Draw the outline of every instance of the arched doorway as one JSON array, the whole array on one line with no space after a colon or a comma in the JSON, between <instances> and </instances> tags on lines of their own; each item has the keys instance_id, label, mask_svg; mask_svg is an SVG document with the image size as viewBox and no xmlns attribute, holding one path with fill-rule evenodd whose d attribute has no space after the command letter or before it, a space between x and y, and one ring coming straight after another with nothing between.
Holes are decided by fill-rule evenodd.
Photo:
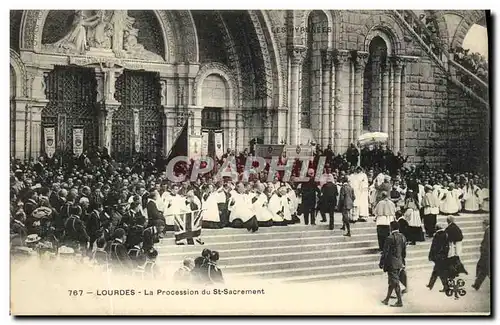
<instances>
[{"instance_id":1,"label":"arched doorway","mask_svg":"<svg viewBox=\"0 0 500 325\"><path fill-rule=\"evenodd\" d=\"M98 130L96 94L96 81L94 69L69 66L57 66L47 75L47 98L49 102L42 112L42 126L54 126L56 134L56 147L61 153L72 154L73 150L73 131L74 127L79 127L83 128L83 147L84 151L97 146L98 142ZM45 152L44 141L42 141L42 152Z\"/></svg>"},{"instance_id":2,"label":"arched doorway","mask_svg":"<svg viewBox=\"0 0 500 325\"><path fill-rule=\"evenodd\" d=\"M208 132L208 155L212 157L216 156L216 151L225 150L230 147L228 139L229 139L228 132L226 108L228 104L226 81L218 74L214 73L209 75L204 79L202 87L202 104L203 108L202 113L201 127L203 132ZM215 133L222 130L225 130L222 134L222 148L216 148Z\"/></svg>"},{"instance_id":3,"label":"arched doorway","mask_svg":"<svg viewBox=\"0 0 500 325\"><path fill-rule=\"evenodd\" d=\"M384 40L381 37L377 36L372 39L369 48L369 58L365 68L364 75L363 98L363 132L381 131L382 127L382 121L381 121L383 85L382 78L384 71L389 68L384 64L387 59L387 46Z\"/></svg>"}]
</instances>

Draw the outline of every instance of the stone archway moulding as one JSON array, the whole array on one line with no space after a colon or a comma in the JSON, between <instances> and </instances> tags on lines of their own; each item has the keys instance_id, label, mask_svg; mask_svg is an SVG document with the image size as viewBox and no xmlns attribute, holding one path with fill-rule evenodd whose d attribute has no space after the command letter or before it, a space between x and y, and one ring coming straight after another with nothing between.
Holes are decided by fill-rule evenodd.
<instances>
[{"instance_id":1,"label":"stone archway moulding","mask_svg":"<svg viewBox=\"0 0 500 325\"><path fill-rule=\"evenodd\" d=\"M16 83L16 91L15 98L27 98L29 94L29 90L27 86L27 73L26 68L20 57L18 53L17 53L12 49L10 49L10 64L14 70Z\"/></svg>"},{"instance_id":2,"label":"stone archway moulding","mask_svg":"<svg viewBox=\"0 0 500 325\"><path fill-rule=\"evenodd\" d=\"M237 108L241 107L238 96L237 85L234 77L231 71L223 64L215 62L202 65L195 79L193 86L194 90L193 93L195 97L194 102L198 106L203 106L202 89L203 83L206 78L210 75L215 74L220 76L223 80L226 86L226 96L227 100L225 108Z\"/></svg>"}]
</instances>

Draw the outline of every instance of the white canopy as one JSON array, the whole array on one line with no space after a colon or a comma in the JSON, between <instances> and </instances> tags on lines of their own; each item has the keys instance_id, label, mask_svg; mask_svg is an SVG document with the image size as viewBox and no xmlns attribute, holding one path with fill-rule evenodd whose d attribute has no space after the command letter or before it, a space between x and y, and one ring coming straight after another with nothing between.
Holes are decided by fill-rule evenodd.
<instances>
[{"instance_id":1,"label":"white canopy","mask_svg":"<svg viewBox=\"0 0 500 325\"><path fill-rule=\"evenodd\" d=\"M370 132L368 133L363 134L358 138L358 142L360 146L364 146L376 143L383 143L387 142L388 138L388 134L387 133L379 132Z\"/></svg>"}]
</instances>

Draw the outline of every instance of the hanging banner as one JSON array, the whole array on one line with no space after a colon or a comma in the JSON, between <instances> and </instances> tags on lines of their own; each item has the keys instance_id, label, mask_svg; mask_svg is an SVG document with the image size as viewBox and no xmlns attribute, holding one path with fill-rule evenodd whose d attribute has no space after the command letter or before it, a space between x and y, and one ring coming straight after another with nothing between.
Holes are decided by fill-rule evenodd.
<instances>
[{"instance_id":1,"label":"hanging banner","mask_svg":"<svg viewBox=\"0 0 500 325\"><path fill-rule=\"evenodd\" d=\"M201 157L201 151L202 147L201 144L202 140L201 137L197 136L190 136L189 139L189 158L195 160Z\"/></svg>"},{"instance_id":2,"label":"hanging banner","mask_svg":"<svg viewBox=\"0 0 500 325\"><path fill-rule=\"evenodd\" d=\"M73 130L73 152L76 156L80 156L83 152L83 139L84 131L82 127L74 127Z\"/></svg>"},{"instance_id":3,"label":"hanging banner","mask_svg":"<svg viewBox=\"0 0 500 325\"><path fill-rule=\"evenodd\" d=\"M202 137L201 152L202 156L208 156L208 148L209 138L209 134L208 130L202 130Z\"/></svg>"},{"instance_id":4,"label":"hanging banner","mask_svg":"<svg viewBox=\"0 0 500 325\"><path fill-rule=\"evenodd\" d=\"M314 153L314 146L308 145L298 145L296 146L288 145L284 147L284 151L287 158L304 158L309 157L307 158L313 159Z\"/></svg>"},{"instance_id":5,"label":"hanging banner","mask_svg":"<svg viewBox=\"0 0 500 325\"><path fill-rule=\"evenodd\" d=\"M55 134L55 128L53 127L45 127L44 130L44 134L45 152L49 158L52 158L55 152L56 147Z\"/></svg>"},{"instance_id":6,"label":"hanging banner","mask_svg":"<svg viewBox=\"0 0 500 325\"><path fill-rule=\"evenodd\" d=\"M215 152L215 154L218 159L222 159L221 158L224 153L223 135L223 131L222 130L218 130L214 132Z\"/></svg>"},{"instance_id":7,"label":"hanging banner","mask_svg":"<svg viewBox=\"0 0 500 325\"><path fill-rule=\"evenodd\" d=\"M256 144L255 147L255 156L260 157L267 159L269 159L273 157L280 157L283 153L283 152L285 145L277 144Z\"/></svg>"}]
</instances>

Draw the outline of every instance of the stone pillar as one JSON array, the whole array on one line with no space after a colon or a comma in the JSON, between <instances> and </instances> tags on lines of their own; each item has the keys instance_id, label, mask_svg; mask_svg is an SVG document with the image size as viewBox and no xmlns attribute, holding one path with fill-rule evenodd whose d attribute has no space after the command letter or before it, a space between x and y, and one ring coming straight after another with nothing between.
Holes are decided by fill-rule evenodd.
<instances>
[{"instance_id":1,"label":"stone pillar","mask_svg":"<svg viewBox=\"0 0 500 325\"><path fill-rule=\"evenodd\" d=\"M288 143L287 138L288 138L287 129L287 128L289 124L287 120L287 115L289 111L289 108L285 107L278 107L277 110L277 130L276 137L275 141L277 144Z\"/></svg>"},{"instance_id":2,"label":"stone pillar","mask_svg":"<svg viewBox=\"0 0 500 325\"><path fill-rule=\"evenodd\" d=\"M405 143L406 137L406 122L405 118L406 114L406 104L405 106L406 100L406 69L403 64L401 68L401 73L400 106L400 138L399 149L404 156L406 153L406 141Z\"/></svg>"},{"instance_id":3,"label":"stone pillar","mask_svg":"<svg viewBox=\"0 0 500 325\"><path fill-rule=\"evenodd\" d=\"M387 133L389 132L389 66L386 59L381 62L382 76L382 132Z\"/></svg>"},{"instance_id":4,"label":"stone pillar","mask_svg":"<svg viewBox=\"0 0 500 325\"><path fill-rule=\"evenodd\" d=\"M110 155L112 151L112 120L113 114L122 104L115 99L115 83L117 78L123 73L124 69L120 67L115 66L111 63L105 65L101 65L100 68L96 68L97 92L97 100L100 107L99 122L99 145L107 149ZM135 132L132 129L131 132Z\"/></svg>"},{"instance_id":5,"label":"stone pillar","mask_svg":"<svg viewBox=\"0 0 500 325\"><path fill-rule=\"evenodd\" d=\"M300 143L300 91L301 93L300 84L301 82L300 77L300 73L307 51L307 47L297 45L292 47L290 51L291 67L290 71L291 87L291 95L290 112L289 110L290 118L290 138L289 145L296 145Z\"/></svg>"},{"instance_id":6,"label":"stone pillar","mask_svg":"<svg viewBox=\"0 0 500 325\"><path fill-rule=\"evenodd\" d=\"M275 111L274 109L267 109L263 112L264 136L264 143L273 143L273 136L272 134Z\"/></svg>"},{"instance_id":7,"label":"stone pillar","mask_svg":"<svg viewBox=\"0 0 500 325\"><path fill-rule=\"evenodd\" d=\"M352 60L349 60L349 90L348 94L349 100L348 104L349 112L349 120L348 127L349 131L348 134L348 142L350 146L350 143L354 142L354 122L355 108L354 103L355 97L354 99L355 85L355 68L353 63Z\"/></svg>"},{"instance_id":8,"label":"stone pillar","mask_svg":"<svg viewBox=\"0 0 500 325\"><path fill-rule=\"evenodd\" d=\"M36 158L41 154L42 134L42 127L41 123L43 110L49 102L47 99L45 94L46 88L45 77L49 70L45 70L32 67L27 69L27 86L30 91L29 98L26 104L26 114L27 112L26 121L26 147L27 156L30 157Z\"/></svg>"},{"instance_id":9,"label":"stone pillar","mask_svg":"<svg viewBox=\"0 0 500 325\"><path fill-rule=\"evenodd\" d=\"M397 57L393 57L392 60L394 71L394 83L393 94L394 96L393 101L394 105L393 126L393 151L396 153L400 151L401 127L401 79L402 65L403 61Z\"/></svg>"},{"instance_id":10,"label":"stone pillar","mask_svg":"<svg viewBox=\"0 0 500 325\"><path fill-rule=\"evenodd\" d=\"M331 96L330 92L331 82L332 56L332 49L327 49L322 51L322 106L321 127L321 133L320 142L323 147L326 147L330 142L330 104Z\"/></svg>"},{"instance_id":11,"label":"stone pillar","mask_svg":"<svg viewBox=\"0 0 500 325\"><path fill-rule=\"evenodd\" d=\"M348 141L348 133L349 109L348 105L349 101L349 66L348 64L349 52L344 50L340 51L336 50L334 54L335 74L335 82L334 125L334 150L336 154L343 152L347 149Z\"/></svg>"},{"instance_id":12,"label":"stone pillar","mask_svg":"<svg viewBox=\"0 0 500 325\"><path fill-rule=\"evenodd\" d=\"M368 61L369 53L365 52L357 52L354 59L355 67L355 79L354 102L354 129L353 138L355 142L362 133L363 129L363 110L364 78L364 73L365 67Z\"/></svg>"}]
</instances>

